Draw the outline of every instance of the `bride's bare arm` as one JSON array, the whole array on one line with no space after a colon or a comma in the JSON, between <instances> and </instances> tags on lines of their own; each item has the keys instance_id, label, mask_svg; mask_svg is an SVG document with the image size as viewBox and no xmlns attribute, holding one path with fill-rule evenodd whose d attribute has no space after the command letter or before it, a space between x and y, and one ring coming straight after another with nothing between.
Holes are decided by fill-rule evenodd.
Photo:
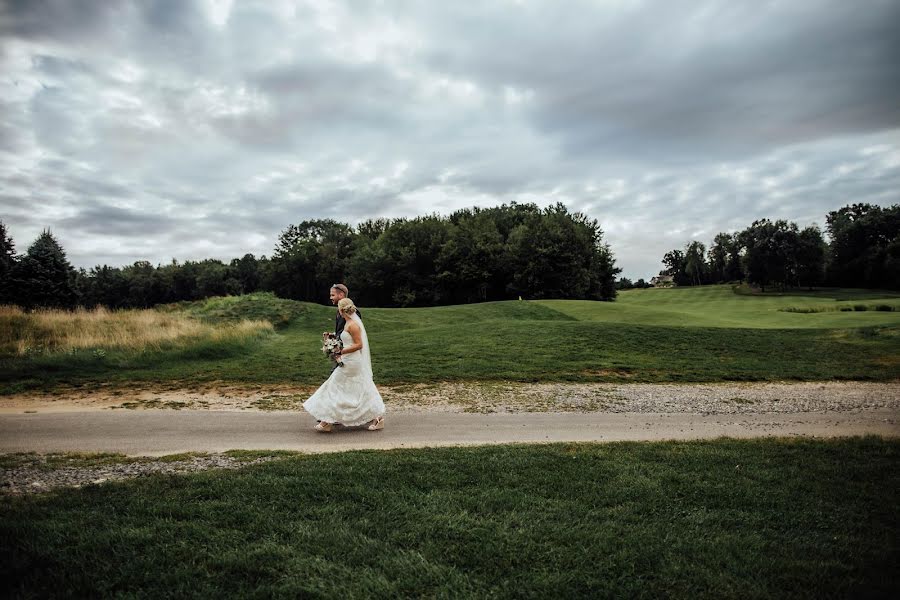
<instances>
[{"instance_id":1,"label":"bride's bare arm","mask_svg":"<svg viewBox=\"0 0 900 600\"><path fill-rule=\"evenodd\" d=\"M356 323L350 322L344 329L350 334L353 341L353 345L345 346L339 354L344 355L361 350L363 346L359 327Z\"/></svg>"}]
</instances>

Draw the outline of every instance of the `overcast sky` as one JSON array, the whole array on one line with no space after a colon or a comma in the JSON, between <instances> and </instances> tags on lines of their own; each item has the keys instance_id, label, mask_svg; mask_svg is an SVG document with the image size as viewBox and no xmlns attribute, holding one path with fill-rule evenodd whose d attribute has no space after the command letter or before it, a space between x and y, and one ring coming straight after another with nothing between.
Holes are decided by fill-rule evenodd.
<instances>
[{"instance_id":1,"label":"overcast sky","mask_svg":"<svg viewBox=\"0 0 900 600\"><path fill-rule=\"evenodd\" d=\"M889 205L900 201L900 0L560 1L435 2L237 1L0 0L0 216L22 254L44 227L52 229L76 267L133 263L271 254L281 229L308 218L331 218L352 224L374 217L404 217L512 202L562 203L599 220L624 275L633 278L656 275L663 253L696 238L708 244L717 232L741 229L759 217L825 225L824 214L853 201Z\"/></svg>"}]
</instances>

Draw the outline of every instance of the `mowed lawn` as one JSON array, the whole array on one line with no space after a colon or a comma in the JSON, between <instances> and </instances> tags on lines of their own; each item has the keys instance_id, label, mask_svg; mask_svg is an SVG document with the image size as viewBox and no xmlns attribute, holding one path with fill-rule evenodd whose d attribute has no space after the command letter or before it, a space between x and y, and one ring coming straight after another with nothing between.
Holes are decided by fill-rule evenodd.
<instances>
[{"instance_id":1,"label":"mowed lawn","mask_svg":"<svg viewBox=\"0 0 900 600\"><path fill-rule=\"evenodd\" d=\"M614 303L601 303L582 301L541 301L543 305L581 320L663 326L769 329L821 329L887 326L897 326L900 321L900 313L883 310L887 307L900 312L900 292L848 289L824 289L812 291L796 290L782 294L776 293L757 294L735 293L731 286L719 285L681 288L629 290L620 293ZM810 313L790 312L784 309L816 310ZM865 311L853 310L865 306Z\"/></svg>"},{"instance_id":2,"label":"mowed lawn","mask_svg":"<svg viewBox=\"0 0 900 600\"><path fill-rule=\"evenodd\" d=\"M5 498L0 505L0 586L4 597L307 597L750 598L897 597L900 523L895 501L900 493L900 441L864 438L839 440L765 440L517 446L357 452L293 457L233 471L151 477L30 497Z\"/></svg>"},{"instance_id":3,"label":"mowed lawn","mask_svg":"<svg viewBox=\"0 0 900 600\"><path fill-rule=\"evenodd\" d=\"M900 294L859 290L827 290L790 296L737 294L728 286L624 291L614 303L551 300L498 302L448 307L393 309L362 308L371 343L376 380L380 384L450 380L681 382L854 379L859 380L891 380L900 378L900 311L873 310L878 307L900 308ZM320 384L331 368L319 351L321 332L333 328L333 307L279 299L265 293L246 296L218 298L159 309L212 323L232 323L240 319L269 320L275 331L249 339L202 340L142 350L109 349L98 352L51 353L0 357L0 390L6 393L65 384L79 386L149 384L180 387L212 383L275 384ZM783 309L821 311L809 313L787 312ZM840 307L869 309L841 312Z\"/></svg>"}]
</instances>

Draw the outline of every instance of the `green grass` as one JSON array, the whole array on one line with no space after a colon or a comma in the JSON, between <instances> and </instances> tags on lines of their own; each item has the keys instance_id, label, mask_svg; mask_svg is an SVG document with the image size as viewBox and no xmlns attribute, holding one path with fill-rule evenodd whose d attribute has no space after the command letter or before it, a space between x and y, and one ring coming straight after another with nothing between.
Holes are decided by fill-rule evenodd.
<instances>
[{"instance_id":1,"label":"green grass","mask_svg":"<svg viewBox=\"0 0 900 600\"><path fill-rule=\"evenodd\" d=\"M210 323L233 322L245 319L270 321L274 327L283 327L295 320L304 318L318 306L279 298L270 293L258 293L246 295L210 298L202 301L184 302L160 306L156 309L165 312L182 312Z\"/></svg>"},{"instance_id":2,"label":"green grass","mask_svg":"<svg viewBox=\"0 0 900 600\"><path fill-rule=\"evenodd\" d=\"M859 290L830 290L792 295L736 295L728 285L696 288L633 290L622 293L615 303L552 300L497 302L474 305L403 309L362 308L371 343L377 383L384 384L449 380L704 382L708 381L825 380L831 379L892 380L900 378L900 311L851 311L789 312L784 309L865 304L900 307L900 294ZM184 348L142 352L107 350L104 355L84 353L0 359L0 392L6 393L59 386L136 385L187 387L218 382L250 384L317 384L327 377L331 367L319 350L321 332L333 328L334 308L282 300L265 293L250 296L221 298L167 307L163 310L181 310L212 323L264 317L280 325L275 333L248 341L202 342Z\"/></svg>"},{"instance_id":3,"label":"green grass","mask_svg":"<svg viewBox=\"0 0 900 600\"><path fill-rule=\"evenodd\" d=\"M765 329L823 329L896 326L900 325L900 314L873 311L876 305L890 305L895 311L900 310L900 293L884 291L841 289L825 289L811 292L799 291L788 294L749 294L735 293L730 286L704 286L683 288L632 290L621 292L615 303L549 300L540 303L583 321L665 326ZM816 313L805 314L786 312L785 308L819 308ZM871 313L863 315L853 314L852 308L860 304L870 307ZM842 308L849 308L852 312L840 312Z\"/></svg>"},{"instance_id":4,"label":"green grass","mask_svg":"<svg viewBox=\"0 0 900 600\"><path fill-rule=\"evenodd\" d=\"M238 470L152 477L36 496L7 498L0 504L0 570L4 596L251 597L642 597L646 598L895 597L900 591L897 569L900 522L895 502L900 492L900 441L871 438L836 440L777 440L551 445L356 452L288 458Z\"/></svg>"}]
</instances>

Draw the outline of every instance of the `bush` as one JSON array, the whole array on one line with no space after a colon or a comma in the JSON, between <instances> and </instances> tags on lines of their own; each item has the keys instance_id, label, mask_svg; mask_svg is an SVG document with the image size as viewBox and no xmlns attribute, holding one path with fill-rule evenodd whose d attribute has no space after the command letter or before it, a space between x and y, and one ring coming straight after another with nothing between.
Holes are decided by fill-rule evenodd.
<instances>
[{"instance_id":1,"label":"bush","mask_svg":"<svg viewBox=\"0 0 900 600\"><path fill-rule=\"evenodd\" d=\"M853 306L853 311L859 312L863 312L868 310L868 306L860 304L857 304Z\"/></svg>"},{"instance_id":2,"label":"bush","mask_svg":"<svg viewBox=\"0 0 900 600\"><path fill-rule=\"evenodd\" d=\"M889 312L893 312L895 308L890 305L882 304L878 304L880 305L876 305L874 309L877 311Z\"/></svg>"}]
</instances>

